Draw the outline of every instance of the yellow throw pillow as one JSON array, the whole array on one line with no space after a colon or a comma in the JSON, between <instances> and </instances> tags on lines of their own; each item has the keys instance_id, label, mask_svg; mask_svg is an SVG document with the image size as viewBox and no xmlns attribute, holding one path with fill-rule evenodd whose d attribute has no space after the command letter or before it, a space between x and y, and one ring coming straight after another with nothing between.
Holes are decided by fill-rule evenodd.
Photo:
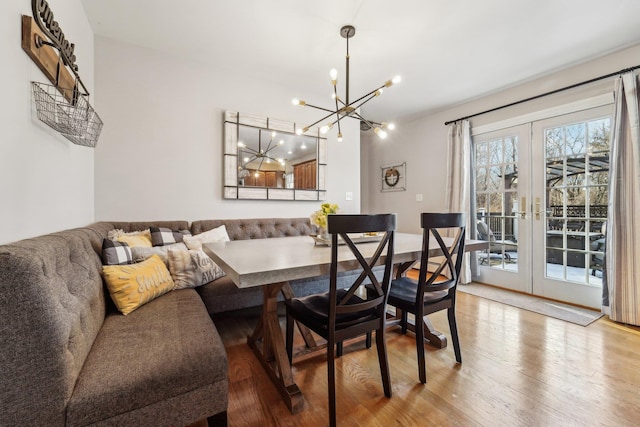
<instances>
[{"instance_id":1,"label":"yellow throw pillow","mask_svg":"<svg viewBox=\"0 0 640 427\"><path fill-rule=\"evenodd\" d=\"M120 242L127 243L131 247L152 247L152 241L150 232L150 228L142 231L126 232L120 229L115 229L108 232L108 238L112 240L116 240Z\"/></svg>"},{"instance_id":2,"label":"yellow throw pillow","mask_svg":"<svg viewBox=\"0 0 640 427\"><path fill-rule=\"evenodd\" d=\"M131 247L152 247L152 243L150 235L148 236L144 234L138 235L123 235L116 238L120 242L127 243Z\"/></svg>"},{"instance_id":3,"label":"yellow throw pillow","mask_svg":"<svg viewBox=\"0 0 640 427\"><path fill-rule=\"evenodd\" d=\"M125 315L130 313L139 307L173 289L174 283L167 267L158 255L154 255L139 264L103 266L103 276L112 299L119 310Z\"/></svg>"}]
</instances>

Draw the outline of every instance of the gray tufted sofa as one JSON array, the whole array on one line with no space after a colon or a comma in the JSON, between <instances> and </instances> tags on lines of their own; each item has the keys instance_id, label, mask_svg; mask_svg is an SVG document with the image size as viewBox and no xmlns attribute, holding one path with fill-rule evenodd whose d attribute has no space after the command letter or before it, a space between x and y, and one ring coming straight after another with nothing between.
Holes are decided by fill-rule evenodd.
<instances>
[{"instance_id":1,"label":"gray tufted sofa","mask_svg":"<svg viewBox=\"0 0 640 427\"><path fill-rule=\"evenodd\" d=\"M223 344L209 314L262 304L261 289L239 289L225 276L196 289L174 290L148 303L126 316L122 316L112 303L101 277L101 245L109 230L119 228L128 231L143 230L152 226L191 230L194 235L225 224L231 240L306 235L315 231L307 218L287 219L203 220L190 224L186 221L123 222L101 222L0 246L0 426L34 425L69 426L95 425L180 426L207 418L210 425L225 424L228 399L227 359ZM299 282L294 287L295 293L306 294L322 289L322 278Z\"/></svg>"}]
</instances>

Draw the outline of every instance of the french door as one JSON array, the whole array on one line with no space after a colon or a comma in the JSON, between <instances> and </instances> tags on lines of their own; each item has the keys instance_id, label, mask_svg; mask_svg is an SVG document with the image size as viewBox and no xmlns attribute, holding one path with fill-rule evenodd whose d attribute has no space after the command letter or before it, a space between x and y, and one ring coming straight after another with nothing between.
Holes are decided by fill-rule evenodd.
<instances>
[{"instance_id":1,"label":"french door","mask_svg":"<svg viewBox=\"0 0 640 427\"><path fill-rule=\"evenodd\" d=\"M600 308L604 257L604 232L607 213L610 136L612 107L609 105L537 121L514 127L474 136L475 196L477 219L477 238L487 241L484 250L477 252L478 270L476 280L519 291L594 308Z\"/></svg>"},{"instance_id":2,"label":"french door","mask_svg":"<svg viewBox=\"0 0 640 427\"><path fill-rule=\"evenodd\" d=\"M532 149L533 162L537 167L532 168L533 198L532 225L534 238L533 253L533 294L595 308L600 308L602 299L602 282L604 250L604 232L607 215L610 139L612 107L606 106L533 123L532 129L534 138Z\"/></svg>"},{"instance_id":3,"label":"french door","mask_svg":"<svg viewBox=\"0 0 640 427\"><path fill-rule=\"evenodd\" d=\"M530 224L527 220L527 201L530 197L529 166L530 126L527 124L480 135L473 136L475 173L475 193L476 227L477 239L486 241L484 249L476 253L478 264L478 281L522 292L531 292L530 280L531 272Z\"/></svg>"}]
</instances>

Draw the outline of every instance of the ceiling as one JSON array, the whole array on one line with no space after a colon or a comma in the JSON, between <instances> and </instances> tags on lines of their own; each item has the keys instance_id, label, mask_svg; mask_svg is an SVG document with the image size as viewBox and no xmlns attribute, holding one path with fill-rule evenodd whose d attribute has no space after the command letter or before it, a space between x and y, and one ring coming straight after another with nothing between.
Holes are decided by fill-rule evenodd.
<instances>
[{"instance_id":1,"label":"ceiling","mask_svg":"<svg viewBox=\"0 0 640 427\"><path fill-rule=\"evenodd\" d=\"M408 0L400 1L378 0L213 0L81 0L95 34L168 53L180 58L211 64L221 70L240 74L291 89L291 98L297 97L313 104L330 107L329 69L338 68L338 93L344 97L346 40L338 33L343 24L355 25L356 34L349 42L351 100L361 96L398 74L404 79L362 109L364 114L376 121L395 119L443 109L558 70L572 66L640 42L640 0Z\"/></svg>"}]
</instances>

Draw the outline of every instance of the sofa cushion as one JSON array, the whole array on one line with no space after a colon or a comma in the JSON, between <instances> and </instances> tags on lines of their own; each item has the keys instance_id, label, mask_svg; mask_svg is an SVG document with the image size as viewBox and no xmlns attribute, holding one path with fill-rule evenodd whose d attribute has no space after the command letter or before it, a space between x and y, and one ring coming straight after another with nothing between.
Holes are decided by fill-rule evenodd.
<instances>
[{"instance_id":1,"label":"sofa cushion","mask_svg":"<svg viewBox=\"0 0 640 427\"><path fill-rule=\"evenodd\" d=\"M116 229L108 232L108 236L107 234L108 239L115 240L126 243L131 247L151 247L152 245L151 237L149 229L143 230L142 231L126 232L121 229Z\"/></svg>"},{"instance_id":2,"label":"sofa cushion","mask_svg":"<svg viewBox=\"0 0 640 427\"><path fill-rule=\"evenodd\" d=\"M184 236L184 242L190 250L202 250L202 243L212 242L231 241L226 231L226 225L222 225L215 228L199 234L191 236Z\"/></svg>"},{"instance_id":3,"label":"sofa cushion","mask_svg":"<svg viewBox=\"0 0 640 427\"><path fill-rule=\"evenodd\" d=\"M137 263L145 260L149 258L153 255L158 255L162 259L164 263L168 266L168 251L175 249L180 250L188 250L187 246L181 242L170 245L150 247L135 247L131 248L133 262Z\"/></svg>"},{"instance_id":4,"label":"sofa cushion","mask_svg":"<svg viewBox=\"0 0 640 427\"><path fill-rule=\"evenodd\" d=\"M263 238L282 237L309 235L316 231L315 227L311 225L309 218L269 218L247 219L228 219L202 220L194 221L191 226L191 231L194 235L225 225L228 236L232 240L259 239Z\"/></svg>"},{"instance_id":5,"label":"sofa cushion","mask_svg":"<svg viewBox=\"0 0 640 427\"><path fill-rule=\"evenodd\" d=\"M185 235L190 235L189 230L173 230L169 228L163 227L150 227L150 232L152 244L154 247L159 246L163 246L177 243L182 242Z\"/></svg>"},{"instance_id":6,"label":"sofa cushion","mask_svg":"<svg viewBox=\"0 0 640 427\"><path fill-rule=\"evenodd\" d=\"M163 425L179 425L188 423L176 418L182 408L175 400L194 391L217 383L225 386L225 393L220 394L221 407L226 408L227 359L224 346L197 293L192 288L171 292L143 306L128 316L113 314L107 316L82 369L67 408L67 425L88 425L93 423L135 425L134 420L127 418L129 412L133 414L153 405L165 405L153 415ZM145 420L150 424L155 420Z\"/></svg>"},{"instance_id":7,"label":"sofa cushion","mask_svg":"<svg viewBox=\"0 0 640 427\"><path fill-rule=\"evenodd\" d=\"M202 251L172 249L168 253L169 269L175 284L175 289L194 288L215 280L224 275L223 270L208 256Z\"/></svg>"},{"instance_id":8,"label":"sofa cushion","mask_svg":"<svg viewBox=\"0 0 640 427\"><path fill-rule=\"evenodd\" d=\"M103 239L102 252L102 263L105 265L124 265L133 263L133 259L131 249L127 243L117 241L108 239Z\"/></svg>"},{"instance_id":9,"label":"sofa cushion","mask_svg":"<svg viewBox=\"0 0 640 427\"><path fill-rule=\"evenodd\" d=\"M112 299L122 314L127 315L141 306L173 289L174 283L166 266L158 255L152 255L149 259L137 264L122 266L103 266L103 276Z\"/></svg>"}]
</instances>

